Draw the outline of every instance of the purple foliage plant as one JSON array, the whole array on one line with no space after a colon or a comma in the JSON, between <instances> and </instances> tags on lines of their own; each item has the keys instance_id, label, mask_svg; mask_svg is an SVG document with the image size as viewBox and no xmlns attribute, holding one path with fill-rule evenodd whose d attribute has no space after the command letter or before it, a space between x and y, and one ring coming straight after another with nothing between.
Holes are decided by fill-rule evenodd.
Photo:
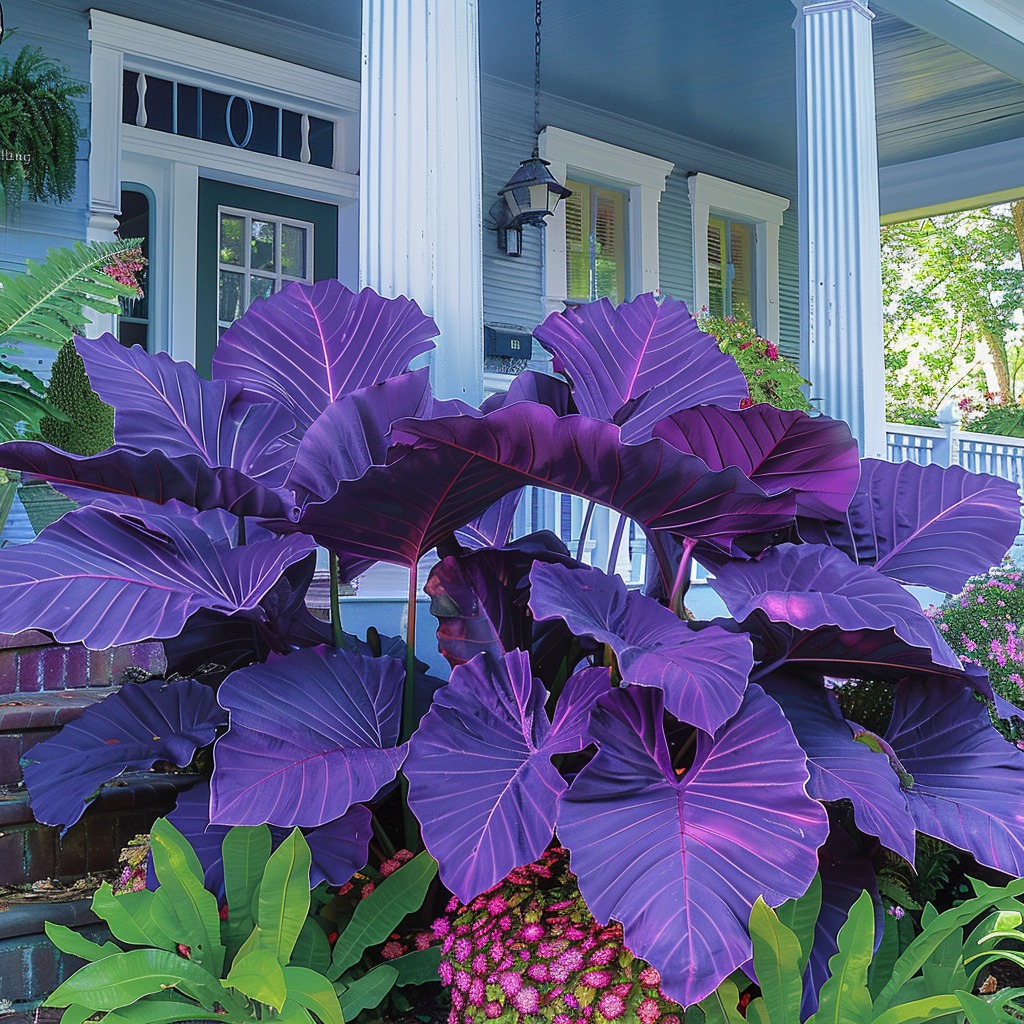
<instances>
[{"instance_id":1,"label":"purple foliage plant","mask_svg":"<svg viewBox=\"0 0 1024 1024\"><path fill-rule=\"evenodd\" d=\"M181 764L216 735L209 800L191 795L179 820L198 839L208 824L298 825L329 837L344 872L366 858L370 821L385 800L405 799L409 843L424 842L449 889L465 903L558 843L567 848L585 902L600 923L620 922L628 948L658 969L665 993L685 1006L700 1000L752 956L747 920L759 895L772 906L799 895L842 852L843 875L873 887L872 851L884 847L912 859L916 830L957 844L994 869L1024 874L1024 753L1001 741L977 695L992 695L984 671L962 665L904 585L925 584L952 592L1002 558L1021 525L1016 487L992 476L863 460L845 423L745 402L744 377L678 301L645 295L616 308L606 301L551 315L535 334L565 369L564 380L527 372L479 409L432 397L426 370L408 370L438 331L413 302L327 283L293 284L252 308L223 335L209 382L188 365L120 346L111 336L76 342L96 392L115 409L115 446L88 458L25 440L2 445L0 465L48 480L81 503L27 547L0 552L0 632L33 628L96 647L161 638L179 678L213 661L221 673L121 690L31 753L24 773L38 819L67 827L78 819L104 777L169 756ZM304 603L318 544L329 550L334 588L379 560L407 568L413 620L417 561L434 549L439 557L427 586L451 677L418 712L415 651L342 633L336 596L331 624L312 618ZM648 594L576 558L550 533L510 539L515 503L524 486L547 488L623 512L647 535L652 573ZM828 679L882 679L895 690L893 721L883 736L842 718ZM680 615L693 560L706 566L732 618L700 623ZM808 973L819 980L858 887L832 886Z\"/></svg>"}]
</instances>

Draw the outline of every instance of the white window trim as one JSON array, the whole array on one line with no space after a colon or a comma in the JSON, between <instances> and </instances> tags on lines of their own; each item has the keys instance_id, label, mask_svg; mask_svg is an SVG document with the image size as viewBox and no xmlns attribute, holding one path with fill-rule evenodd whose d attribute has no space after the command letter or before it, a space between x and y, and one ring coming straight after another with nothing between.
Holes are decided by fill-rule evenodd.
<instances>
[{"instance_id":1,"label":"white window trim","mask_svg":"<svg viewBox=\"0 0 1024 1024\"><path fill-rule=\"evenodd\" d=\"M260 54L93 9L90 13L91 78L88 240L109 240L116 230L122 180L149 186L156 198L151 258L157 270L151 283L151 328L154 338L177 359L195 361L195 329L198 184L200 177L294 195L339 207L339 277L353 288L358 286L357 247L347 254L344 239L355 240L358 231L359 83ZM254 99L303 111L336 121L334 168L325 168L122 124L122 81L124 68L245 95ZM113 316L93 319L98 330L114 330Z\"/></svg>"},{"instance_id":2,"label":"white window trim","mask_svg":"<svg viewBox=\"0 0 1024 1024\"><path fill-rule=\"evenodd\" d=\"M703 173L694 173L688 179L691 213L695 307L697 311L709 304L708 245L708 224L711 213L751 222L755 225L755 315L761 334L772 342L778 342L780 326L779 293L779 234L784 212L791 205L788 199Z\"/></svg>"},{"instance_id":3,"label":"white window trim","mask_svg":"<svg viewBox=\"0 0 1024 1024\"><path fill-rule=\"evenodd\" d=\"M539 155L549 162L551 172L561 183L575 175L623 188L628 192L627 286L629 297L645 292L657 292L660 287L658 220L658 206L674 163L616 146L555 127L547 127L539 135ZM565 207L563 202L557 209L545 228L544 261L544 304L546 312L561 309L567 296Z\"/></svg>"}]
</instances>

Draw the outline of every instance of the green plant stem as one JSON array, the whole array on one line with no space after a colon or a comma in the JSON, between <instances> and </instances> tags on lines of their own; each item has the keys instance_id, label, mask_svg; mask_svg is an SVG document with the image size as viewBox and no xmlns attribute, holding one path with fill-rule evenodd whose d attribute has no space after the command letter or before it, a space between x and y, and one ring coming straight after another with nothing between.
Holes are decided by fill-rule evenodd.
<instances>
[{"instance_id":1,"label":"green plant stem","mask_svg":"<svg viewBox=\"0 0 1024 1024\"><path fill-rule=\"evenodd\" d=\"M343 635L340 604L339 563L338 556L331 551L329 558L330 576L330 616L332 632L332 642L335 649L340 649L343 645Z\"/></svg>"}]
</instances>

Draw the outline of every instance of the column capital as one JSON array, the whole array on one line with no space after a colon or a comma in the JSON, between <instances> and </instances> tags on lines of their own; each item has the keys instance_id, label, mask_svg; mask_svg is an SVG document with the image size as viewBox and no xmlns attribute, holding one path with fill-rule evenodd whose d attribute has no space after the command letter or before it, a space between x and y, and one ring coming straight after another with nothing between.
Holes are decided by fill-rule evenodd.
<instances>
[{"instance_id":1,"label":"column capital","mask_svg":"<svg viewBox=\"0 0 1024 1024\"><path fill-rule=\"evenodd\" d=\"M875 17L868 7L867 0L791 0L800 15L806 15L822 14L849 10L862 15L870 21Z\"/></svg>"}]
</instances>

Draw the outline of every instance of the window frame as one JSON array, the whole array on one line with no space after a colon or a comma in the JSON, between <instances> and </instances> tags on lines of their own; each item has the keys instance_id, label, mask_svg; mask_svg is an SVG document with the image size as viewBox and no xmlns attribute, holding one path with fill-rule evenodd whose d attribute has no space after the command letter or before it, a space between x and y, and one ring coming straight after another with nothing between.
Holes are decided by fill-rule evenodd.
<instances>
[{"instance_id":1,"label":"window frame","mask_svg":"<svg viewBox=\"0 0 1024 1024\"><path fill-rule=\"evenodd\" d=\"M605 185L625 191L628 197L626 208L626 279L627 297L660 290L660 272L658 226L658 207L674 163L549 125L539 134L539 150L541 157L549 162L552 174L563 183L567 177L575 177L592 184ZM544 289L543 302L545 313L564 308L567 297L565 204L559 204L544 231Z\"/></svg>"},{"instance_id":2,"label":"window frame","mask_svg":"<svg viewBox=\"0 0 1024 1024\"><path fill-rule=\"evenodd\" d=\"M764 337L778 344L780 328L780 307L779 235L784 212L790 205L789 199L701 172L689 174L688 183L691 212L694 288L694 305L698 311L709 304L708 243L708 222L712 213L727 220L742 221L753 225L755 242L753 283L755 316L758 332Z\"/></svg>"}]
</instances>

